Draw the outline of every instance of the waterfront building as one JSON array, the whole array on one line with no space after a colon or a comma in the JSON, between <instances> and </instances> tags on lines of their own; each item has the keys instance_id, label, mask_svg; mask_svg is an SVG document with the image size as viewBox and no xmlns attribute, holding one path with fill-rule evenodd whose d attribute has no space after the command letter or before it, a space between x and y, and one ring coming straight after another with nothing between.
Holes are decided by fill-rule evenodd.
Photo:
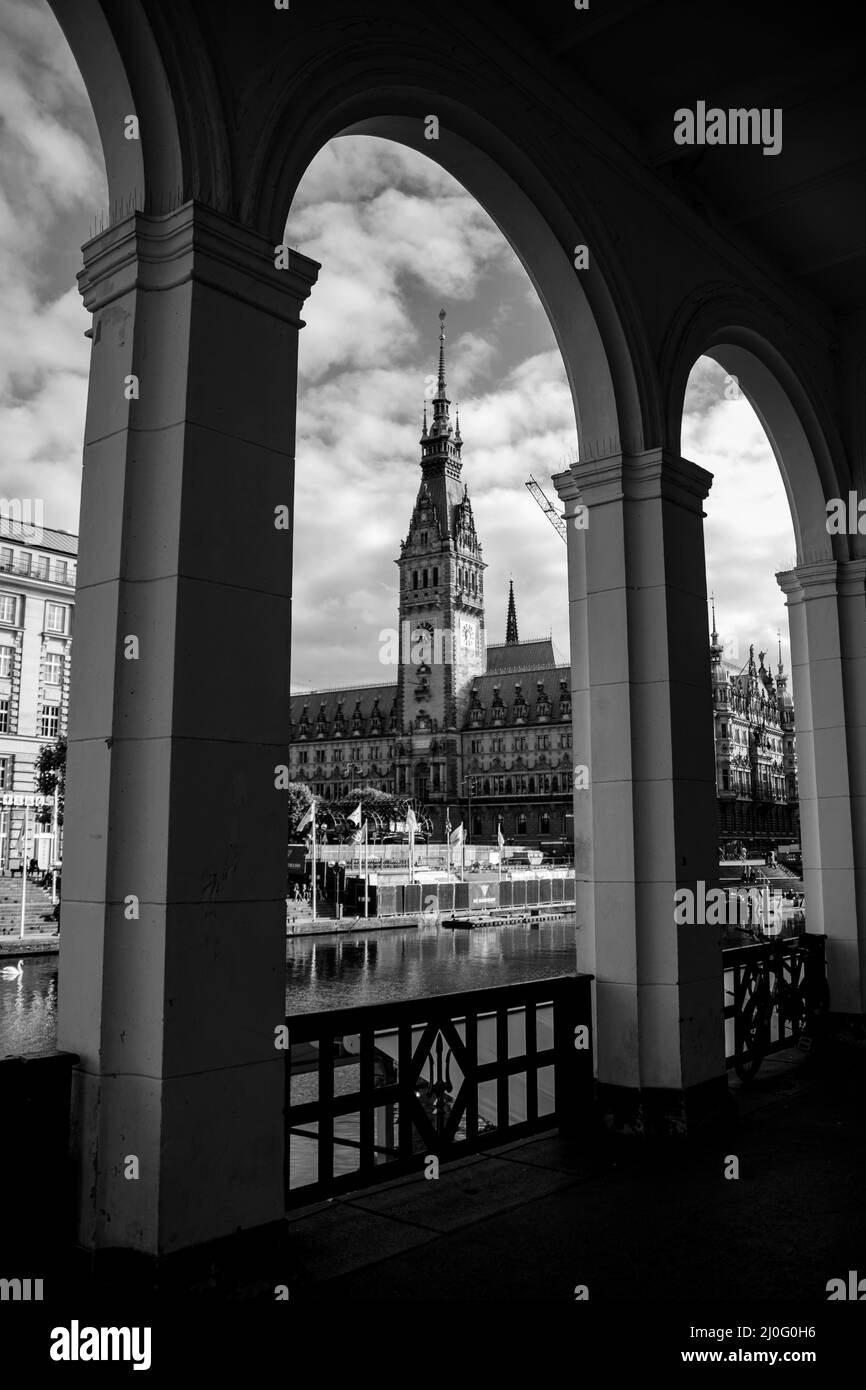
<instances>
[{"instance_id":1,"label":"waterfront building","mask_svg":"<svg viewBox=\"0 0 866 1390\"><path fill-rule=\"evenodd\" d=\"M429 422L425 405L420 441L421 483L397 561L400 576L396 676L392 681L292 695L290 776L308 786L338 823L362 787L374 787L410 801L429 819L436 839L462 820L468 837L492 843L500 826L509 842L535 845L573 840L573 763L570 668L557 660L550 636L520 641L514 587L510 580L505 641L486 643L485 564L463 468L459 413L452 426L445 376L445 326L440 327L437 389ZM765 652L742 669L724 660L713 611L711 647L715 752L720 839L759 847L799 838L796 741L793 704L780 656L776 679L764 665Z\"/></svg>"},{"instance_id":2,"label":"waterfront building","mask_svg":"<svg viewBox=\"0 0 866 1390\"><path fill-rule=\"evenodd\" d=\"M46 527L25 525L4 515L0 519L0 872L5 873L34 859L47 868L51 855L52 824L50 814L40 821L33 809L24 810L23 799L36 793L35 763L40 747L66 735L78 538L66 532Z\"/></svg>"},{"instance_id":3,"label":"waterfront building","mask_svg":"<svg viewBox=\"0 0 866 1390\"><path fill-rule=\"evenodd\" d=\"M756 664L754 646L750 646L748 660L742 668L724 658L713 606L713 628L710 648L719 825L722 844L738 841L758 850L784 842L799 842L799 815L795 712L781 655L781 641L776 678L765 664L766 652L759 652Z\"/></svg>"},{"instance_id":4,"label":"waterfront building","mask_svg":"<svg viewBox=\"0 0 866 1390\"><path fill-rule=\"evenodd\" d=\"M514 588L511 582L505 642L488 645L486 637L484 559L462 463L459 413L452 424L445 374L445 331L440 325L437 385L429 421L425 404L420 441L420 479L417 497L399 555L399 606L394 679L383 683L309 692L292 696L290 776L308 785L327 807L348 802L358 786L373 786L409 800L430 819L435 837L462 820L468 837L494 841L500 824L507 839L528 844L571 837L572 776L570 667L557 660L550 636L519 641Z\"/></svg>"}]
</instances>

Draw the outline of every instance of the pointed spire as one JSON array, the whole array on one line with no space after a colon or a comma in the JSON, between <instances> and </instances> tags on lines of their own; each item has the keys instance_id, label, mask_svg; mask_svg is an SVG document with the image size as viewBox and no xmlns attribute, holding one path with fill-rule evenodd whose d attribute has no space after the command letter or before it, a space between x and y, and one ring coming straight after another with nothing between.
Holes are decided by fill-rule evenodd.
<instances>
[{"instance_id":1,"label":"pointed spire","mask_svg":"<svg viewBox=\"0 0 866 1390\"><path fill-rule=\"evenodd\" d=\"M455 443L460 444L462 443L462 439L460 431L459 410L459 404L456 408L456 425L454 437Z\"/></svg>"},{"instance_id":2,"label":"pointed spire","mask_svg":"<svg viewBox=\"0 0 866 1390\"><path fill-rule=\"evenodd\" d=\"M438 395L444 398L446 389L445 374L445 337L444 322L446 315L446 311L443 307L439 312L440 325L439 348L438 383Z\"/></svg>"},{"instance_id":3,"label":"pointed spire","mask_svg":"<svg viewBox=\"0 0 866 1390\"><path fill-rule=\"evenodd\" d=\"M513 587L513 580L510 579L506 629L506 644L516 644L519 642L515 602Z\"/></svg>"},{"instance_id":4,"label":"pointed spire","mask_svg":"<svg viewBox=\"0 0 866 1390\"><path fill-rule=\"evenodd\" d=\"M426 406L426 398L423 407L422 439L426 439L428 435L427 413Z\"/></svg>"},{"instance_id":5,"label":"pointed spire","mask_svg":"<svg viewBox=\"0 0 866 1390\"><path fill-rule=\"evenodd\" d=\"M433 410L433 418L430 428L430 439L450 441L453 433L449 412L450 403L446 393L445 370L445 341L444 320L446 312L443 308L439 311L440 325L437 392L432 398Z\"/></svg>"},{"instance_id":6,"label":"pointed spire","mask_svg":"<svg viewBox=\"0 0 866 1390\"><path fill-rule=\"evenodd\" d=\"M713 663L719 667L723 653L723 646L720 641L716 626L716 620L714 600L714 593L711 593L712 617L712 626L710 650Z\"/></svg>"},{"instance_id":7,"label":"pointed spire","mask_svg":"<svg viewBox=\"0 0 866 1390\"><path fill-rule=\"evenodd\" d=\"M778 674L782 676L783 672L782 652L781 645L781 636L780 629L777 629L778 649Z\"/></svg>"}]
</instances>

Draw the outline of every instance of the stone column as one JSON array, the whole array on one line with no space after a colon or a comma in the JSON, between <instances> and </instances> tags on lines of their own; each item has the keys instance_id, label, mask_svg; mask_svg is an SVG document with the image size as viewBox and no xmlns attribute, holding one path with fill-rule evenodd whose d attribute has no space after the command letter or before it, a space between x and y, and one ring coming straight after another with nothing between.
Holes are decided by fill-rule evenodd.
<instances>
[{"instance_id":1,"label":"stone column","mask_svg":"<svg viewBox=\"0 0 866 1390\"><path fill-rule=\"evenodd\" d=\"M656 449L639 455L616 455L577 463L556 486L567 503L578 500L588 509L586 529L569 524L570 602L575 688L574 763L589 765L590 789L586 802L575 792L575 815L591 819L591 854L581 860L585 916L578 939L579 967L595 973L599 1094L603 1111L628 1126L679 1129L718 1107L724 1096L723 986L718 927L674 923L674 891L717 881L717 817L702 507L712 476L688 461Z\"/></svg>"},{"instance_id":2,"label":"stone column","mask_svg":"<svg viewBox=\"0 0 866 1390\"><path fill-rule=\"evenodd\" d=\"M282 1214L284 1052L275 1049L275 1031L285 1016L286 803L275 785L275 767L288 761L294 423L299 312L319 267L295 252L282 270L267 239L200 205L188 204L163 217L131 216L86 245L80 287L93 319L71 701L60 981L59 1047L81 1054L73 1105L80 1186L79 1243L91 1251L114 1247L156 1256L277 1221Z\"/></svg>"},{"instance_id":3,"label":"stone column","mask_svg":"<svg viewBox=\"0 0 866 1390\"><path fill-rule=\"evenodd\" d=\"M795 714L804 883L809 931L826 934L832 1012L862 1014L866 1008L866 624L865 559L846 562L826 561L805 565L776 576L788 605L792 656L792 690Z\"/></svg>"}]
</instances>

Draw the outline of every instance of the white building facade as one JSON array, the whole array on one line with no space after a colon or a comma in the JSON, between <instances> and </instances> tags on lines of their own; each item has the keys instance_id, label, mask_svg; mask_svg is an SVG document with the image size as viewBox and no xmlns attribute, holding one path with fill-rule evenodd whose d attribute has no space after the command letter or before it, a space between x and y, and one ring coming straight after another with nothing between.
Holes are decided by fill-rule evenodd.
<instances>
[{"instance_id":1,"label":"white building facade","mask_svg":"<svg viewBox=\"0 0 866 1390\"><path fill-rule=\"evenodd\" d=\"M40 822L37 811L19 803L36 792L35 764L40 748L66 735L77 557L77 536L42 526L30 526L0 516L0 873L8 873L35 858L43 868L49 866L52 850L52 826L50 816Z\"/></svg>"}]
</instances>

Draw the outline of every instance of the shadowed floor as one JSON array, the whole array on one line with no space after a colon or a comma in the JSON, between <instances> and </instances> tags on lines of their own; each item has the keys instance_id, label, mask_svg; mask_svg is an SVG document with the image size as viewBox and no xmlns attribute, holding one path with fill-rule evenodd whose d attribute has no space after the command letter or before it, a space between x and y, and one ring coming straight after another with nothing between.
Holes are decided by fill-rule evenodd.
<instances>
[{"instance_id":1,"label":"shadowed floor","mask_svg":"<svg viewBox=\"0 0 866 1390\"><path fill-rule=\"evenodd\" d=\"M723 1132L683 1142L654 1143L608 1135L591 1144L564 1141L554 1135L527 1140L442 1168L438 1181L416 1176L290 1214L290 1247L295 1267L292 1298L339 1300L493 1299L574 1301L576 1284L587 1285L591 1301L764 1300L825 1300L827 1281L863 1264L866 1236L862 1183L866 1165L866 1049L850 1046L815 1061L793 1051L768 1058L751 1089L732 1083L732 1120ZM725 1179L726 1160L731 1154L739 1159L739 1179Z\"/></svg>"}]
</instances>

